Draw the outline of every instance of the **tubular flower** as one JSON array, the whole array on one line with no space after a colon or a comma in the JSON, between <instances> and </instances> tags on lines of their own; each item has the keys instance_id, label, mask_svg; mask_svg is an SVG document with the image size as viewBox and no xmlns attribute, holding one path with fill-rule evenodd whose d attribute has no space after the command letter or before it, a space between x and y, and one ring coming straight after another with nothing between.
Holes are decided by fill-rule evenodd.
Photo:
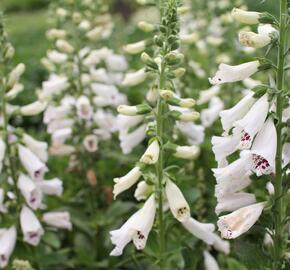
<instances>
[{"instance_id":1,"label":"tubular flower","mask_svg":"<svg viewBox=\"0 0 290 270\"><path fill-rule=\"evenodd\" d=\"M72 228L72 224L70 220L70 216L69 212L48 212L50 213L45 213L42 218L44 223L45 222L48 225L58 228L62 229L66 229L71 230Z\"/></svg>"},{"instance_id":2,"label":"tubular flower","mask_svg":"<svg viewBox=\"0 0 290 270\"><path fill-rule=\"evenodd\" d=\"M225 64L221 64L219 65L219 69L213 78L209 78L209 82L214 85L219 85L224 83L235 82L243 80L251 76L258 71L258 69L260 65L259 61L251 61L253 62L249 62L234 66L232 66Z\"/></svg>"},{"instance_id":3,"label":"tubular flower","mask_svg":"<svg viewBox=\"0 0 290 270\"><path fill-rule=\"evenodd\" d=\"M159 145L158 140L155 139L148 147L147 149L140 159L140 162L147 164L154 164L158 161L160 149Z\"/></svg>"},{"instance_id":4,"label":"tubular flower","mask_svg":"<svg viewBox=\"0 0 290 270\"><path fill-rule=\"evenodd\" d=\"M216 260L215 259L208 251L204 251L203 254L204 258L204 262L205 270L218 270L220 269L218 265Z\"/></svg>"},{"instance_id":5,"label":"tubular flower","mask_svg":"<svg viewBox=\"0 0 290 270\"><path fill-rule=\"evenodd\" d=\"M4 230L0 235L0 267L3 268L7 266L8 264L9 259L15 247L17 235L16 228L13 226L8 229L4 229Z\"/></svg>"},{"instance_id":6,"label":"tubular flower","mask_svg":"<svg viewBox=\"0 0 290 270\"><path fill-rule=\"evenodd\" d=\"M258 203L247 206L239 209L227 215L219 217L218 223L219 230L221 233L223 238L232 239L236 238L249 230L256 222L260 216L265 206L265 202L261 202L263 203Z\"/></svg>"},{"instance_id":7,"label":"tubular flower","mask_svg":"<svg viewBox=\"0 0 290 270\"><path fill-rule=\"evenodd\" d=\"M112 256L119 256L123 254L123 250L128 243L132 241L138 250L144 249L147 241L148 236L152 228L154 221L156 209L155 196L151 195L147 200L142 208L134 214L124 223L120 229L116 230L110 232L111 240L115 247L110 254Z\"/></svg>"},{"instance_id":8,"label":"tubular flower","mask_svg":"<svg viewBox=\"0 0 290 270\"><path fill-rule=\"evenodd\" d=\"M232 15L234 19L235 19L239 22L247 24L258 24L259 22L259 20L262 14L258 12L249 11L241 10L243 9L234 8L232 11Z\"/></svg>"}]
</instances>

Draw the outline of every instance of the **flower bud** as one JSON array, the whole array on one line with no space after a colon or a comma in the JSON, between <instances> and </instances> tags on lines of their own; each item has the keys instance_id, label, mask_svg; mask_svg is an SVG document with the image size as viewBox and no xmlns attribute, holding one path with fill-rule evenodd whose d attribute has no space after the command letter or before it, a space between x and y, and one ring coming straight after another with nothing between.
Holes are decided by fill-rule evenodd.
<instances>
[{"instance_id":1,"label":"flower bud","mask_svg":"<svg viewBox=\"0 0 290 270\"><path fill-rule=\"evenodd\" d=\"M161 90L160 92L160 96L165 100L167 101L168 100L172 99L174 96L174 92L170 90Z\"/></svg>"},{"instance_id":2,"label":"flower bud","mask_svg":"<svg viewBox=\"0 0 290 270\"><path fill-rule=\"evenodd\" d=\"M6 94L5 96L7 100L11 100L15 98L18 94L24 90L24 86L22 84L16 83L11 90L7 93Z\"/></svg>"},{"instance_id":3,"label":"flower bud","mask_svg":"<svg viewBox=\"0 0 290 270\"><path fill-rule=\"evenodd\" d=\"M60 39L64 39L66 36L66 31L61 29L51 29L47 31L46 34L47 39L51 40Z\"/></svg>"},{"instance_id":4,"label":"flower bud","mask_svg":"<svg viewBox=\"0 0 290 270\"><path fill-rule=\"evenodd\" d=\"M86 36L89 40L93 41L97 41L102 35L103 29L104 31L103 27L98 26L94 28L93 29L86 33Z\"/></svg>"},{"instance_id":5,"label":"flower bud","mask_svg":"<svg viewBox=\"0 0 290 270\"><path fill-rule=\"evenodd\" d=\"M21 63L17 65L10 73L8 77L7 86L8 88L12 88L13 87L15 83L17 83L21 75L24 73L25 69L25 65L22 63Z\"/></svg>"},{"instance_id":6,"label":"flower bud","mask_svg":"<svg viewBox=\"0 0 290 270\"><path fill-rule=\"evenodd\" d=\"M180 35L180 39L181 43L186 44L192 44L196 42L199 38L199 37L198 33L192 33L190 34L186 34Z\"/></svg>"},{"instance_id":7,"label":"flower bud","mask_svg":"<svg viewBox=\"0 0 290 270\"><path fill-rule=\"evenodd\" d=\"M141 105L134 106L122 105L118 106L117 110L119 114L130 116L140 115L149 113L152 109L149 105L145 104L139 104Z\"/></svg>"},{"instance_id":8,"label":"flower bud","mask_svg":"<svg viewBox=\"0 0 290 270\"><path fill-rule=\"evenodd\" d=\"M153 185L149 185L144 181L140 181L142 182L139 182L136 189L134 193L134 197L135 197L137 201L146 200L150 195L153 191L154 190L154 186Z\"/></svg>"},{"instance_id":9,"label":"flower bud","mask_svg":"<svg viewBox=\"0 0 290 270\"><path fill-rule=\"evenodd\" d=\"M173 52L168 53L165 57L165 59L169 65L176 65L182 63L184 59L184 55L181 53Z\"/></svg>"},{"instance_id":10,"label":"flower bud","mask_svg":"<svg viewBox=\"0 0 290 270\"><path fill-rule=\"evenodd\" d=\"M24 106L20 108L20 113L24 116L31 116L36 115L42 112L47 106L47 102L37 101L30 104Z\"/></svg>"},{"instance_id":11,"label":"flower bud","mask_svg":"<svg viewBox=\"0 0 290 270\"><path fill-rule=\"evenodd\" d=\"M146 46L146 42L143 40L135 43L128 44L123 47L124 51L129 54L136 54L140 53L145 50Z\"/></svg>"},{"instance_id":12,"label":"flower bud","mask_svg":"<svg viewBox=\"0 0 290 270\"><path fill-rule=\"evenodd\" d=\"M253 32L249 32L241 31L239 34L239 42L243 45L247 47L260 48L261 48L267 45L271 42L271 38L269 36L265 35L257 34Z\"/></svg>"},{"instance_id":13,"label":"flower bud","mask_svg":"<svg viewBox=\"0 0 290 270\"><path fill-rule=\"evenodd\" d=\"M182 67L175 69L173 72L173 73L175 77L175 78L179 78L183 76L185 74L186 70L185 68L180 68Z\"/></svg>"},{"instance_id":14,"label":"flower bud","mask_svg":"<svg viewBox=\"0 0 290 270\"><path fill-rule=\"evenodd\" d=\"M8 60L12 59L14 55L15 51L14 47L9 43L8 43L5 49L4 56L5 59Z\"/></svg>"},{"instance_id":15,"label":"flower bud","mask_svg":"<svg viewBox=\"0 0 290 270\"><path fill-rule=\"evenodd\" d=\"M155 139L148 147L144 154L142 156L140 160L140 162L147 164L153 164L157 163L159 156L160 149L158 141Z\"/></svg>"},{"instance_id":16,"label":"flower bud","mask_svg":"<svg viewBox=\"0 0 290 270\"><path fill-rule=\"evenodd\" d=\"M179 120L186 122L190 122L195 121L199 118L200 114L199 113L195 111L184 112L174 111L174 110L170 112L170 114L174 119Z\"/></svg>"},{"instance_id":17,"label":"flower bud","mask_svg":"<svg viewBox=\"0 0 290 270\"><path fill-rule=\"evenodd\" d=\"M154 25L145 21L140 21L138 24L139 29L147 33L154 31L155 27Z\"/></svg>"},{"instance_id":18,"label":"flower bud","mask_svg":"<svg viewBox=\"0 0 290 270\"><path fill-rule=\"evenodd\" d=\"M242 9L235 8L232 10L232 14L233 18L239 22L247 24L258 24L259 22L259 18L261 17L261 13L257 12L249 11L242 10Z\"/></svg>"},{"instance_id":19,"label":"flower bud","mask_svg":"<svg viewBox=\"0 0 290 270\"><path fill-rule=\"evenodd\" d=\"M66 9L62 8L58 8L56 11L57 16L61 18L65 18L66 17L68 13Z\"/></svg>"},{"instance_id":20,"label":"flower bud","mask_svg":"<svg viewBox=\"0 0 290 270\"><path fill-rule=\"evenodd\" d=\"M82 17L81 13L77 12L75 12L72 14L72 18L73 22L77 24L81 22L82 18Z\"/></svg>"},{"instance_id":21,"label":"flower bud","mask_svg":"<svg viewBox=\"0 0 290 270\"><path fill-rule=\"evenodd\" d=\"M125 76L122 82L122 85L125 86L134 86L139 84L145 81L147 75L145 71L145 69L141 69L135 72L132 72L125 74Z\"/></svg>"},{"instance_id":22,"label":"flower bud","mask_svg":"<svg viewBox=\"0 0 290 270\"><path fill-rule=\"evenodd\" d=\"M73 53L74 49L72 45L65 40L61 39L59 39L58 41L57 39L56 46L61 52L71 54L69 53Z\"/></svg>"}]
</instances>

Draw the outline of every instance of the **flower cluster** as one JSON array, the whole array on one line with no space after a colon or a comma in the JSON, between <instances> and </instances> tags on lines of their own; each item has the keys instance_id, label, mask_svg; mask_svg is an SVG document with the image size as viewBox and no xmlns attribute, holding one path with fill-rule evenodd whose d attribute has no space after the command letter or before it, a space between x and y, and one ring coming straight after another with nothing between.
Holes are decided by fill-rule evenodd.
<instances>
[{"instance_id":1,"label":"flower cluster","mask_svg":"<svg viewBox=\"0 0 290 270\"><path fill-rule=\"evenodd\" d=\"M138 201L145 200L144 206L134 214L118 229L111 232L111 240L115 247L111 253L112 256L120 256L127 244L132 241L138 250L144 249L150 232L154 224L156 211L158 211L158 232L160 238L164 237L162 230L165 229L163 212L167 210L162 204L166 202L173 216L192 234L214 248L225 253L229 253L229 244L221 239L214 233L215 225L201 223L191 217L190 207L178 186L174 175L166 171L165 159L171 156L178 158L190 160L195 159L199 153L199 148L195 145L178 145L172 142L172 129L165 125L169 123L178 127L182 127L184 131L191 135L192 127L185 127L187 123L192 124L199 116L198 112L194 111L195 100L190 98L181 98L176 92L175 84L184 72L184 69L180 67L184 57L179 51L179 45L180 41L178 35L179 28L177 10L177 1L171 0L162 7L164 13L161 18L161 24L157 26L144 22L138 24L149 32L154 31L155 35L152 41L156 47L154 56L152 57L144 51L149 40L124 46L127 53L137 54L142 52L141 59L146 66L142 71L142 80L130 80L134 77L129 78L129 85L151 78L155 80L152 87L148 92L147 97L148 102L133 106L121 105L118 108L120 124L127 132L137 126L136 130L132 134L121 137L121 145L125 153L131 152L132 148L143 140L146 134L149 136L149 145L133 169L124 176L114 179L115 184L113 192L115 197L138 183L134 196ZM211 265L216 263L211 255L205 250L206 262ZM141 124L144 120L148 121L146 125ZM159 247L162 251L162 239ZM141 177L145 180L140 181Z\"/></svg>"},{"instance_id":2,"label":"flower cluster","mask_svg":"<svg viewBox=\"0 0 290 270\"><path fill-rule=\"evenodd\" d=\"M123 79L123 74L127 67L126 59L121 55L116 54L107 47L101 47L102 42L110 37L113 27L112 17L108 12L108 4L104 0L88 1L65 1L52 7L52 12L56 14L55 27L47 31L47 37L53 44L53 48L47 52L47 57L42 59L42 63L50 72L49 80L43 82L39 97L43 100L49 101L49 105L45 111L43 120L47 127L47 131L51 136L51 146L50 151L52 155L71 155L71 164L74 167L83 165L79 163L80 155L94 154L98 149L99 142L110 139L112 133L116 131L116 118L110 109L127 102L126 96L118 91L118 87Z\"/></svg>"},{"instance_id":3,"label":"flower cluster","mask_svg":"<svg viewBox=\"0 0 290 270\"><path fill-rule=\"evenodd\" d=\"M46 210L45 195L54 196L60 196L63 191L62 180L55 178L48 180L44 179L45 175L48 170L46 163L48 159L48 146L46 142L36 140L19 127L15 127L10 124L15 117L29 116L33 116L42 112L46 106L46 102L38 100L28 105L15 105L14 98L24 90L24 86L20 83L20 78L25 70L24 64L19 64L11 69L11 63L14 53L14 49L8 41L1 17L0 28L0 36L1 86L0 137L0 171L1 177L0 200L0 214L1 218L0 241L0 268L6 267L10 257L16 245L17 235L17 231L22 231L23 241L32 246L37 246L44 234L44 229L39 219L48 226L61 229L72 229L69 212L47 212L42 215L42 210ZM10 102L14 102L13 106Z\"/></svg>"},{"instance_id":4,"label":"flower cluster","mask_svg":"<svg viewBox=\"0 0 290 270\"><path fill-rule=\"evenodd\" d=\"M277 146L277 135L273 117L269 113L274 110L274 100L271 95L267 93L268 86L262 85L257 85L242 98L233 108L219 112L224 133L221 137L214 136L212 139L213 149L219 167L213 170L216 181L215 194L217 198L216 212L218 215L223 212L233 212L219 217L218 226L223 237L230 239L235 238L246 232L253 226L260 216L267 202L256 202L255 194L240 192L251 184L250 176L256 173L256 176L269 175L275 176L275 161ZM269 68L269 64L262 61L252 61L235 66L231 66L226 64L221 64L217 72L214 77L209 79L212 84L217 85L230 82L235 82L247 79L259 70L263 70ZM257 48L268 45L270 42L274 42L277 30L267 23L259 26L258 30L259 34L255 34L251 32L240 32L239 37L241 44ZM272 18L261 13L244 11L235 8L232 12L233 17L239 22L251 24L258 24L259 22L270 21ZM239 158L229 164L227 158L237 151L241 151Z\"/></svg>"}]
</instances>

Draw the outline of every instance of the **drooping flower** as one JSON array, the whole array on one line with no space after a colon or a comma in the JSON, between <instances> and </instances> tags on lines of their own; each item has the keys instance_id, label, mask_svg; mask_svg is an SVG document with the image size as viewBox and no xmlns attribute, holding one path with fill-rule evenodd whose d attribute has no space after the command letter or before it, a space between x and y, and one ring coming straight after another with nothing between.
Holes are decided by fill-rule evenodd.
<instances>
[{"instance_id":1,"label":"drooping flower","mask_svg":"<svg viewBox=\"0 0 290 270\"><path fill-rule=\"evenodd\" d=\"M249 230L256 222L260 216L265 206L265 202L260 202L262 203L258 203L247 206L239 209L235 211L230 214L219 217L218 223L219 231L220 231L223 238L232 239L236 238Z\"/></svg>"},{"instance_id":2,"label":"drooping flower","mask_svg":"<svg viewBox=\"0 0 290 270\"><path fill-rule=\"evenodd\" d=\"M13 226L8 229L4 229L0 236L0 267L3 268L7 266L8 264L9 259L15 247L17 235L16 228Z\"/></svg>"},{"instance_id":3,"label":"drooping flower","mask_svg":"<svg viewBox=\"0 0 290 270\"><path fill-rule=\"evenodd\" d=\"M43 101L36 101L32 103L21 107L20 109L20 113L24 116L33 116L38 114L44 111L47 106L47 102Z\"/></svg>"},{"instance_id":4,"label":"drooping flower","mask_svg":"<svg viewBox=\"0 0 290 270\"><path fill-rule=\"evenodd\" d=\"M169 179L167 179L165 189L166 197L171 211L173 215L178 221L183 222L184 222L190 218L190 208L187 202L182 193L176 184L174 183Z\"/></svg>"},{"instance_id":5,"label":"drooping flower","mask_svg":"<svg viewBox=\"0 0 290 270\"><path fill-rule=\"evenodd\" d=\"M50 226L61 229L66 229L71 230L72 228L72 224L70 220L70 213L68 212L48 212L50 213L45 213L42 218L45 223Z\"/></svg>"},{"instance_id":6,"label":"drooping flower","mask_svg":"<svg viewBox=\"0 0 290 270\"><path fill-rule=\"evenodd\" d=\"M38 181L36 183L39 188L44 194L48 195L52 195L61 196L63 192L63 182L58 178L54 178L50 180Z\"/></svg>"},{"instance_id":7,"label":"drooping flower","mask_svg":"<svg viewBox=\"0 0 290 270\"><path fill-rule=\"evenodd\" d=\"M48 170L45 164L34 154L27 148L20 144L18 144L18 150L19 158L23 166L26 170L30 176L30 177L34 179L39 180L43 179L44 175Z\"/></svg>"},{"instance_id":8,"label":"drooping flower","mask_svg":"<svg viewBox=\"0 0 290 270\"><path fill-rule=\"evenodd\" d=\"M204 258L204 262L205 270L218 270L220 269L217 262L213 256L207 251L204 251L203 254Z\"/></svg>"},{"instance_id":9,"label":"drooping flower","mask_svg":"<svg viewBox=\"0 0 290 270\"><path fill-rule=\"evenodd\" d=\"M145 200L153 191L155 186L147 184L145 181L140 181L138 184L136 189L134 193L134 197L135 197L137 201Z\"/></svg>"},{"instance_id":10,"label":"drooping flower","mask_svg":"<svg viewBox=\"0 0 290 270\"><path fill-rule=\"evenodd\" d=\"M145 80L147 76L144 68L139 70L134 72L126 73L124 78L122 82L123 87L124 86L128 86L128 87L137 85L145 81Z\"/></svg>"},{"instance_id":11,"label":"drooping flower","mask_svg":"<svg viewBox=\"0 0 290 270\"><path fill-rule=\"evenodd\" d=\"M249 62L234 66L231 66L223 63L219 65L219 69L213 78L209 78L209 82L214 85L217 85L230 82L235 82L243 80L251 76L258 71L258 69L260 65L259 61L251 61L253 62Z\"/></svg>"},{"instance_id":12,"label":"drooping flower","mask_svg":"<svg viewBox=\"0 0 290 270\"><path fill-rule=\"evenodd\" d=\"M158 161L160 149L159 144L157 139L153 140L148 147L145 152L140 159L140 162L147 164L154 164Z\"/></svg>"},{"instance_id":13,"label":"drooping flower","mask_svg":"<svg viewBox=\"0 0 290 270\"><path fill-rule=\"evenodd\" d=\"M140 168L137 166L136 166L129 172L124 176L119 178L115 178L114 181L115 183L113 191L114 197L115 199L117 195L124 191L128 189L132 186L138 181L142 174Z\"/></svg>"},{"instance_id":14,"label":"drooping flower","mask_svg":"<svg viewBox=\"0 0 290 270\"><path fill-rule=\"evenodd\" d=\"M35 215L27 206L23 206L20 215L20 223L22 231L24 236L23 240L31 245L36 246L39 244L41 237L44 233L44 231L39 221Z\"/></svg>"},{"instance_id":15,"label":"drooping flower","mask_svg":"<svg viewBox=\"0 0 290 270\"><path fill-rule=\"evenodd\" d=\"M197 104L200 105L201 105L208 102L215 96L220 92L220 87L219 85L215 85L206 90L201 91L200 94L198 101L197 99Z\"/></svg>"},{"instance_id":16,"label":"drooping flower","mask_svg":"<svg viewBox=\"0 0 290 270\"><path fill-rule=\"evenodd\" d=\"M154 221L156 209L155 196L151 195L147 200L142 208L134 214L124 223L120 229L116 230L110 232L111 240L115 247L110 254L112 256L119 256L123 254L123 250L128 243L132 241L138 250L144 249L147 241L148 236L152 228Z\"/></svg>"},{"instance_id":17,"label":"drooping flower","mask_svg":"<svg viewBox=\"0 0 290 270\"><path fill-rule=\"evenodd\" d=\"M238 146L238 149L247 149L251 147L253 140L255 136L259 131L262 127L266 119L268 113L269 105L268 99L267 95L264 95L256 101L249 111L246 114L243 118L235 122L233 132L234 136L240 135L240 142Z\"/></svg>"},{"instance_id":18,"label":"drooping flower","mask_svg":"<svg viewBox=\"0 0 290 270\"><path fill-rule=\"evenodd\" d=\"M29 135L28 134L24 134L22 137L22 140L25 145L37 156L39 157L39 158L42 162L46 162L48 159L48 145L46 142L40 141L39 141L35 139Z\"/></svg>"}]
</instances>

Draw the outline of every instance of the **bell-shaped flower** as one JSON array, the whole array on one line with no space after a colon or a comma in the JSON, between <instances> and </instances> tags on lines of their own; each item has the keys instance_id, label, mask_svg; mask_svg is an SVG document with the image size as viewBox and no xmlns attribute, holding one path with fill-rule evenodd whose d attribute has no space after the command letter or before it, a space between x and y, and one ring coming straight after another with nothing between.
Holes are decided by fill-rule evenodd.
<instances>
[{"instance_id":1,"label":"bell-shaped flower","mask_svg":"<svg viewBox=\"0 0 290 270\"><path fill-rule=\"evenodd\" d=\"M250 155L242 155L240 158L231 163L225 167L214 169L211 170L214 172L214 175L218 184L223 182L226 181L230 181L234 179L240 179L247 175L250 175L250 170L252 165L251 161L251 157L248 156Z\"/></svg>"},{"instance_id":2,"label":"bell-shaped flower","mask_svg":"<svg viewBox=\"0 0 290 270\"><path fill-rule=\"evenodd\" d=\"M156 209L155 196L151 195L147 200L142 208L135 213L124 223L120 229L116 230L110 232L111 240L115 247L110 254L112 256L118 256L122 255L124 249L127 244L133 240L134 244L138 250L144 249L150 232L152 228L154 221Z\"/></svg>"},{"instance_id":3,"label":"bell-shaped flower","mask_svg":"<svg viewBox=\"0 0 290 270\"><path fill-rule=\"evenodd\" d=\"M20 190L28 206L35 210L39 208L41 208L40 207L42 203L42 193L35 182L27 176L23 174L20 174L17 184L18 189Z\"/></svg>"},{"instance_id":4,"label":"bell-shaped flower","mask_svg":"<svg viewBox=\"0 0 290 270\"><path fill-rule=\"evenodd\" d=\"M128 44L123 47L124 51L129 54L136 54L140 53L145 50L146 46L146 41L143 40L135 43Z\"/></svg>"},{"instance_id":5,"label":"bell-shaped flower","mask_svg":"<svg viewBox=\"0 0 290 270\"><path fill-rule=\"evenodd\" d=\"M146 138L146 133L147 125L145 124L143 124L131 132L129 132L129 130L125 129L127 130L120 131L119 135L120 145L121 149L124 154L128 154L138 145Z\"/></svg>"},{"instance_id":6,"label":"bell-shaped flower","mask_svg":"<svg viewBox=\"0 0 290 270\"><path fill-rule=\"evenodd\" d=\"M253 171L259 176L266 174L270 174L275 172L275 161L277 145L277 135L275 126L271 117L264 123L262 128L259 132L254 141L252 146L251 151L253 162Z\"/></svg>"},{"instance_id":7,"label":"bell-shaped flower","mask_svg":"<svg viewBox=\"0 0 290 270\"><path fill-rule=\"evenodd\" d=\"M263 203L258 203L247 206L239 209L235 211L230 214L226 215L220 217L217 224L218 224L219 230L220 231L223 238L232 239L239 237L241 235L249 230L256 222L259 218L265 206L265 202L261 202Z\"/></svg>"},{"instance_id":8,"label":"bell-shaped flower","mask_svg":"<svg viewBox=\"0 0 290 270\"><path fill-rule=\"evenodd\" d=\"M232 193L240 191L245 188L249 186L251 183L250 177L248 175L238 178L229 178L225 181L219 182L221 183L216 184L215 189L215 196L218 198L224 196L228 193Z\"/></svg>"},{"instance_id":9,"label":"bell-shaped flower","mask_svg":"<svg viewBox=\"0 0 290 270\"><path fill-rule=\"evenodd\" d=\"M169 179L167 179L165 189L166 197L171 211L173 215L178 221L183 222L184 222L190 218L190 208L187 202L182 193L176 184L174 183Z\"/></svg>"},{"instance_id":10,"label":"bell-shaped flower","mask_svg":"<svg viewBox=\"0 0 290 270\"><path fill-rule=\"evenodd\" d=\"M6 149L6 145L3 139L1 137L0 139L0 173L1 173L3 165L3 163L5 155Z\"/></svg>"},{"instance_id":11,"label":"bell-shaped flower","mask_svg":"<svg viewBox=\"0 0 290 270\"><path fill-rule=\"evenodd\" d=\"M20 215L20 223L24 238L23 240L31 245L36 246L39 244L41 237L44 233L44 231L39 221L35 215L32 210L30 210L27 206L23 206Z\"/></svg>"},{"instance_id":12,"label":"bell-shaped flower","mask_svg":"<svg viewBox=\"0 0 290 270\"><path fill-rule=\"evenodd\" d=\"M174 154L175 157L185 159L194 159L198 157L200 152L200 148L198 146L194 145L190 146L177 146L176 148L176 152Z\"/></svg>"},{"instance_id":13,"label":"bell-shaped flower","mask_svg":"<svg viewBox=\"0 0 290 270\"><path fill-rule=\"evenodd\" d=\"M253 96L254 94L255 93L251 92L248 94L238 102L235 106L230 109L225 110L221 111L219 115L220 115L221 121L225 134L227 135L229 131L233 126L234 122L243 118L250 109L254 102L255 102L255 98Z\"/></svg>"},{"instance_id":14,"label":"bell-shaped flower","mask_svg":"<svg viewBox=\"0 0 290 270\"><path fill-rule=\"evenodd\" d=\"M47 106L47 102L43 101L36 101L32 103L21 107L20 109L20 113L24 116L33 116L38 114L44 111Z\"/></svg>"},{"instance_id":15,"label":"bell-shaped flower","mask_svg":"<svg viewBox=\"0 0 290 270\"><path fill-rule=\"evenodd\" d=\"M126 73L124 78L121 85L129 87L137 85L145 81L147 75L144 68L139 70L134 72Z\"/></svg>"},{"instance_id":16,"label":"bell-shaped flower","mask_svg":"<svg viewBox=\"0 0 290 270\"><path fill-rule=\"evenodd\" d=\"M47 195L52 195L61 196L63 192L63 182L58 178L54 178L50 180L45 180L36 182L37 185L42 192Z\"/></svg>"},{"instance_id":17,"label":"bell-shaped flower","mask_svg":"<svg viewBox=\"0 0 290 270\"><path fill-rule=\"evenodd\" d=\"M145 152L140 159L140 162L147 164L153 164L157 163L159 157L160 147L157 139L154 139L150 144L146 150Z\"/></svg>"},{"instance_id":18,"label":"bell-shaped flower","mask_svg":"<svg viewBox=\"0 0 290 270\"><path fill-rule=\"evenodd\" d=\"M247 24L258 24L260 19L262 15L262 13L252 11L248 11L237 8L234 8L231 13L233 18L239 22Z\"/></svg>"},{"instance_id":19,"label":"bell-shaped flower","mask_svg":"<svg viewBox=\"0 0 290 270\"><path fill-rule=\"evenodd\" d=\"M54 95L58 95L69 87L69 83L67 78L63 76L59 76L55 74L52 74L46 82L45 80L42 84L42 90L39 94L39 97L42 99L48 99Z\"/></svg>"},{"instance_id":20,"label":"bell-shaped flower","mask_svg":"<svg viewBox=\"0 0 290 270\"><path fill-rule=\"evenodd\" d=\"M15 247L17 236L16 228L13 226L8 229L4 229L0 236L0 268L5 268L8 264L9 259Z\"/></svg>"},{"instance_id":21,"label":"bell-shaped flower","mask_svg":"<svg viewBox=\"0 0 290 270\"><path fill-rule=\"evenodd\" d=\"M233 136L229 136L223 137L213 136L211 142L213 146L212 149L215 155L215 158L218 163L218 167L223 167L227 165L227 162L226 157L230 155L235 152L239 143L240 139L238 136L235 136L231 135Z\"/></svg>"},{"instance_id":22,"label":"bell-shaped flower","mask_svg":"<svg viewBox=\"0 0 290 270\"><path fill-rule=\"evenodd\" d=\"M183 222L182 223L183 226L192 234L199 239L203 241L207 244L209 245L213 245L216 240L216 236L214 232L215 228L214 224L208 223L202 223L198 221L191 217L190 218Z\"/></svg>"},{"instance_id":23,"label":"bell-shaped flower","mask_svg":"<svg viewBox=\"0 0 290 270\"><path fill-rule=\"evenodd\" d=\"M198 100L197 101L197 105L201 105L208 102L215 96L219 94L220 90L221 87L219 85L215 85L206 90L200 91L200 95Z\"/></svg>"},{"instance_id":24,"label":"bell-shaped flower","mask_svg":"<svg viewBox=\"0 0 290 270\"><path fill-rule=\"evenodd\" d=\"M98 137L96 135L92 134L90 135L88 135L84 138L83 143L84 147L87 151L93 153L91 152L96 152L98 149Z\"/></svg>"},{"instance_id":25,"label":"bell-shaped flower","mask_svg":"<svg viewBox=\"0 0 290 270\"><path fill-rule=\"evenodd\" d=\"M72 134L72 128L68 127L69 128L65 128L59 129L53 132L51 138L53 145L58 144L63 144L66 140L70 138Z\"/></svg>"},{"instance_id":26,"label":"bell-shaped flower","mask_svg":"<svg viewBox=\"0 0 290 270\"><path fill-rule=\"evenodd\" d=\"M70 230L72 229L72 225L69 212L48 212L50 213L45 213L42 218L43 222L50 226L60 229L65 229Z\"/></svg>"},{"instance_id":27,"label":"bell-shaped flower","mask_svg":"<svg viewBox=\"0 0 290 270\"><path fill-rule=\"evenodd\" d=\"M178 121L176 123L177 128L179 129L181 133L187 137L187 140L190 145L198 145L202 143L204 139L205 133L205 128L201 125L197 125L193 123L189 123Z\"/></svg>"},{"instance_id":28,"label":"bell-shaped flower","mask_svg":"<svg viewBox=\"0 0 290 270\"><path fill-rule=\"evenodd\" d=\"M119 178L115 178L114 181L115 183L113 191L114 197L115 199L117 195L128 189L136 183L142 175L142 173L140 169L140 167L136 166L124 176Z\"/></svg>"},{"instance_id":29,"label":"bell-shaped flower","mask_svg":"<svg viewBox=\"0 0 290 270\"><path fill-rule=\"evenodd\" d=\"M45 142L36 140L32 137L27 134L25 134L22 136L22 140L25 145L43 162L46 162L48 159L48 144Z\"/></svg>"},{"instance_id":30,"label":"bell-shaped flower","mask_svg":"<svg viewBox=\"0 0 290 270\"><path fill-rule=\"evenodd\" d=\"M153 191L155 186L147 184L145 181L140 181L138 184L136 189L134 193L134 197L135 197L137 201L146 200Z\"/></svg>"},{"instance_id":31,"label":"bell-shaped flower","mask_svg":"<svg viewBox=\"0 0 290 270\"><path fill-rule=\"evenodd\" d=\"M222 212L227 211L234 211L242 207L252 204L256 202L256 199L254 194L248 193L238 192L240 193L229 193L225 194L222 196L217 197L217 204L215 210L216 214L218 215Z\"/></svg>"},{"instance_id":32,"label":"bell-shaped flower","mask_svg":"<svg viewBox=\"0 0 290 270\"><path fill-rule=\"evenodd\" d=\"M204 260L204 264L205 270L218 270L220 269L216 260L208 251L203 251Z\"/></svg>"},{"instance_id":33,"label":"bell-shaped flower","mask_svg":"<svg viewBox=\"0 0 290 270\"><path fill-rule=\"evenodd\" d=\"M205 127L207 127L211 126L218 117L220 112L224 107L224 103L222 101L219 97L213 97L211 100L208 108L201 111L201 115L200 116L202 125Z\"/></svg>"},{"instance_id":34,"label":"bell-shaped flower","mask_svg":"<svg viewBox=\"0 0 290 270\"><path fill-rule=\"evenodd\" d=\"M269 104L267 95L263 96L257 100L248 112L243 118L235 122L233 132L234 136L240 135L240 142L238 146L238 149L247 149L251 147L253 140L255 136L259 131L262 127L266 119L268 112L269 108Z\"/></svg>"},{"instance_id":35,"label":"bell-shaped flower","mask_svg":"<svg viewBox=\"0 0 290 270\"><path fill-rule=\"evenodd\" d=\"M29 149L20 144L18 144L18 152L19 158L23 166L28 173L32 179L39 180L43 179L44 175L48 170L45 164Z\"/></svg>"},{"instance_id":36,"label":"bell-shaped flower","mask_svg":"<svg viewBox=\"0 0 290 270\"><path fill-rule=\"evenodd\" d=\"M241 81L251 76L258 71L259 65L260 67L260 62L258 61L251 61L253 62L249 62L234 66L228 65L223 63L219 65L219 70L218 70L213 78L209 78L209 82L214 85L217 85L225 83Z\"/></svg>"},{"instance_id":37,"label":"bell-shaped flower","mask_svg":"<svg viewBox=\"0 0 290 270\"><path fill-rule=\"evenodd\" d=\"M93 114L93 109L88 98L89 97L84 96L80 96L77 100L76 104L77 114L80 119L90 120L92 118Z\"/></svg>"}]
</instances>

